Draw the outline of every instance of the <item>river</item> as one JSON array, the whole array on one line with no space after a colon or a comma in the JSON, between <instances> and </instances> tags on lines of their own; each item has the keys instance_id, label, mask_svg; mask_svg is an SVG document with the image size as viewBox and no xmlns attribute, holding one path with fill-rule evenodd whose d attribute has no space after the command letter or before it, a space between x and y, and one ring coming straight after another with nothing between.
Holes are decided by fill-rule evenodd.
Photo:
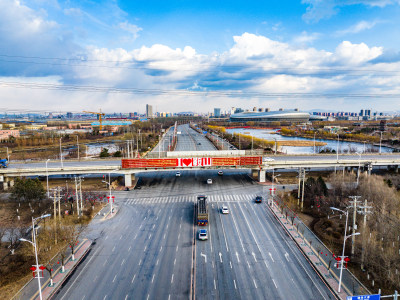
<instances>
[{"instance_id":1,"label":"river","mask_svg":"<svg viewBox=\"0 0 400 300\"><path fill-rule=\"evenodd\" d=\"M313 141L313 139L300 137L283 136L276 133L276 130L264 129L235 128L233 129L227 129L226 132L230 134L239 133L247 135L272 141L276 140L279 141L287 141L285 140L294 141L300 141L304 140L309 141ZM339 141L339 148L337 140L316 139L315 142L323 142L327 144L327 145L321 148L330 148L336 150L338 146L339 150L339 153L357 152L364 153L375 152L379 152L379 146L374 146L369 144L343 141ZM280 146L278 151L288 154L314 154L314 147ZM387 147L381 146L381 153L388 153L392 152L392 149ZM316 147L316 152L320 147Z\"/></svg>"}]
</instances>

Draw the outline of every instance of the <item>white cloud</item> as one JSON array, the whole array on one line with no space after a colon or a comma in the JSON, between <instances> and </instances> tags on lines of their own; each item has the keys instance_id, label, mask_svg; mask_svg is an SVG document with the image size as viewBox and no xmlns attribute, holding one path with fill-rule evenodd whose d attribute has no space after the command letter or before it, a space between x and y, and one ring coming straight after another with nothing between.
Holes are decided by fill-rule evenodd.
<instances>
[{"instance_id":1,"label":"white cloud","mask_svg":"<svg viewBox=\"0 0 400 300\"><path fill-rule=\"evenodd\" d=\"M294 44L305 45L313 43L316 40L320 37L320 34L318 33L309 33L305 31L304 30L301 34L293 39Z\"/></svg>"},{"instance_id":2,"label":"white cloud","mask_svg":"<svg viewBox=\"0 0 400 300\"><path fill-rule=\"evenodd\" d=\"M303 16L303 20L309 23L314 23L318 22L322 19L328 19L339 12L341 7L346 6L359 4L372 7L384 7L390 5L400 5L400 0L302 0L302 4L307 4L306 12Z\"/></svg>"},{"instance_id":3,"label":"white cloud","mask_svg":"<svg viewBox=\"0 0 400 300\"><path fill-rule=\"evenodd\" d=\"M374 27L378 22L379 21L370 21L372 22L365 21L363 20L346 29L338 31L336 33L337 36L342 36L350 34L355 34L363 31L368 30Z\"/></svg>"},{"instance_id":4,"label":"white cloud","mask_svg":"<svg viewBox=\"0 0 400 300\"><path fill-rule=\"evenodd\" d=\"M140 31L143 29L134 24L130 24L129 22L125 21L126 22L119 23L118 27L126 31L131 34L131 38L134 40L136 40Z\"/></svg>"}]
</instances>

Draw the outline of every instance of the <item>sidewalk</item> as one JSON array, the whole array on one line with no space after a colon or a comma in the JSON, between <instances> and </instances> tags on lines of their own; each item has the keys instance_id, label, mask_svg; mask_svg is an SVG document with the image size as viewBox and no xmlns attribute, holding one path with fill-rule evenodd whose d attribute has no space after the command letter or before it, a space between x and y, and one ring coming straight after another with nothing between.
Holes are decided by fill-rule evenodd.
<instances>
[{"instance_id":1,"label":"sidewalk","mask_svg":"<svg viewBox=\"0 0 400 300\"><path fill-rule=\"evenodd\" d=\"M282 214L274 201L268 200L270 202L267 206L273 213L276 218L288 234L296 243L299 248L310 262L311 262L313 267L320 275L323 279L331 288L340 299L346 299L347 296L352 296L352 294L342 281L341 290L340 294L337 292L338 288L338 284L339 278L333 270L334 266L332 266L329 269L324 260L320 259L320 253L315 251L315 250L307 241L302 234L303 233L297 231L298 227L296 229L295 223L291 224L287 219L284 214ZM328 255L328 253L323 253L323 251L321 255ZM316 252L318 255L317 257Z\"/></svg>"},{"instance_id":2,"label":"sidewalk","mask_svg":"<svg viewBox=\"0 0 400 300\"><path fill-rule=\"evenodd\" d=\"M75 258L76 259L72 260L72 255L69 249L69 254L66 260L65 268L65 272L62 272L62 268L57 260L54 261L53 268L53 284L54 285L50 286L50 279L48 271L44 270L42 279L41 277L42 295L43 299L49 299L55 293L56 293L63 283L86 255L90 249L92 242L91 240L83 239L77 247L75 251ZM39 299L38 282L36 278L32 278L12 299Z\"/></svg>"}]
</instances>

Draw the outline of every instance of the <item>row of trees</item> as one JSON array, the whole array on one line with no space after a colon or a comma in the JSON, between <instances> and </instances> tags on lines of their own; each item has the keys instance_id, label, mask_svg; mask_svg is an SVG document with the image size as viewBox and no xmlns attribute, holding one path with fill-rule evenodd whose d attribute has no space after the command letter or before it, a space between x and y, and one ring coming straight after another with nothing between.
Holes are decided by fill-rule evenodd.
<instances>
[{"instance_id":1,"label":"row of trees","mask_svg":"<svg viewBox=\"0 0 400 300\"><path fill-rule=\"evenodd\" d=\"M305 183L304 206L305 212L311 214L316 218L313 224L315 231L324 242L336 253L340 250L343 244L344 224L344 218L332 218L328 220L327 216L332 214L330 207L334 207L349 211L349 224L352 224L353 209L350 203L350 196L361 196L356 219L357 229L362 235L356 237L355 253L351 259L353 267L363 269L362 273L369 284L373 284L390 292L400 288L400 199L399 192L380 176L372 175L368 176L364 175L360 178L359 185L355 185L356 175L351 173L337 173L329 177L330 190L328 191L322 178L314 179L310 176ZM350 254L351 243L347 243L346 254ZM364 210L363 206L367 199L367 206L371 206L371 209ZM295 202L292 197L292 207L296 209ZM366 219L360 213L367 211Z\"/></svg>"}]
</instances>

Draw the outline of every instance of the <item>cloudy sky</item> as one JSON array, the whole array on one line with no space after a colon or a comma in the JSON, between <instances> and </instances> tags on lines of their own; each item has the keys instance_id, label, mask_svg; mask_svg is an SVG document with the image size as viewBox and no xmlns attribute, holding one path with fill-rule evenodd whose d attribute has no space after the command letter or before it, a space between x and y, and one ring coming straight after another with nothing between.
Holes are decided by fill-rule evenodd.
<instances>
[{"instance_id":1,"label":"cloudy sky","mask_svg":"<svg viewBox=\"0 0 400 300\"><path fill-rule=\"evenodd\" d=\"M338 110L343 111L357 111L363 107L379 111L400 110L400 0L302 0L238 1L212 0L192 1L172 0L168 1L94 0L0 0L0 111L17 109L65 111L102 110L108 112L144 112L146 103L152 104L158 111L211 111L215 106L228 110L231 106L246 108L258 107Z\"/></svg>"}]
</instances>

